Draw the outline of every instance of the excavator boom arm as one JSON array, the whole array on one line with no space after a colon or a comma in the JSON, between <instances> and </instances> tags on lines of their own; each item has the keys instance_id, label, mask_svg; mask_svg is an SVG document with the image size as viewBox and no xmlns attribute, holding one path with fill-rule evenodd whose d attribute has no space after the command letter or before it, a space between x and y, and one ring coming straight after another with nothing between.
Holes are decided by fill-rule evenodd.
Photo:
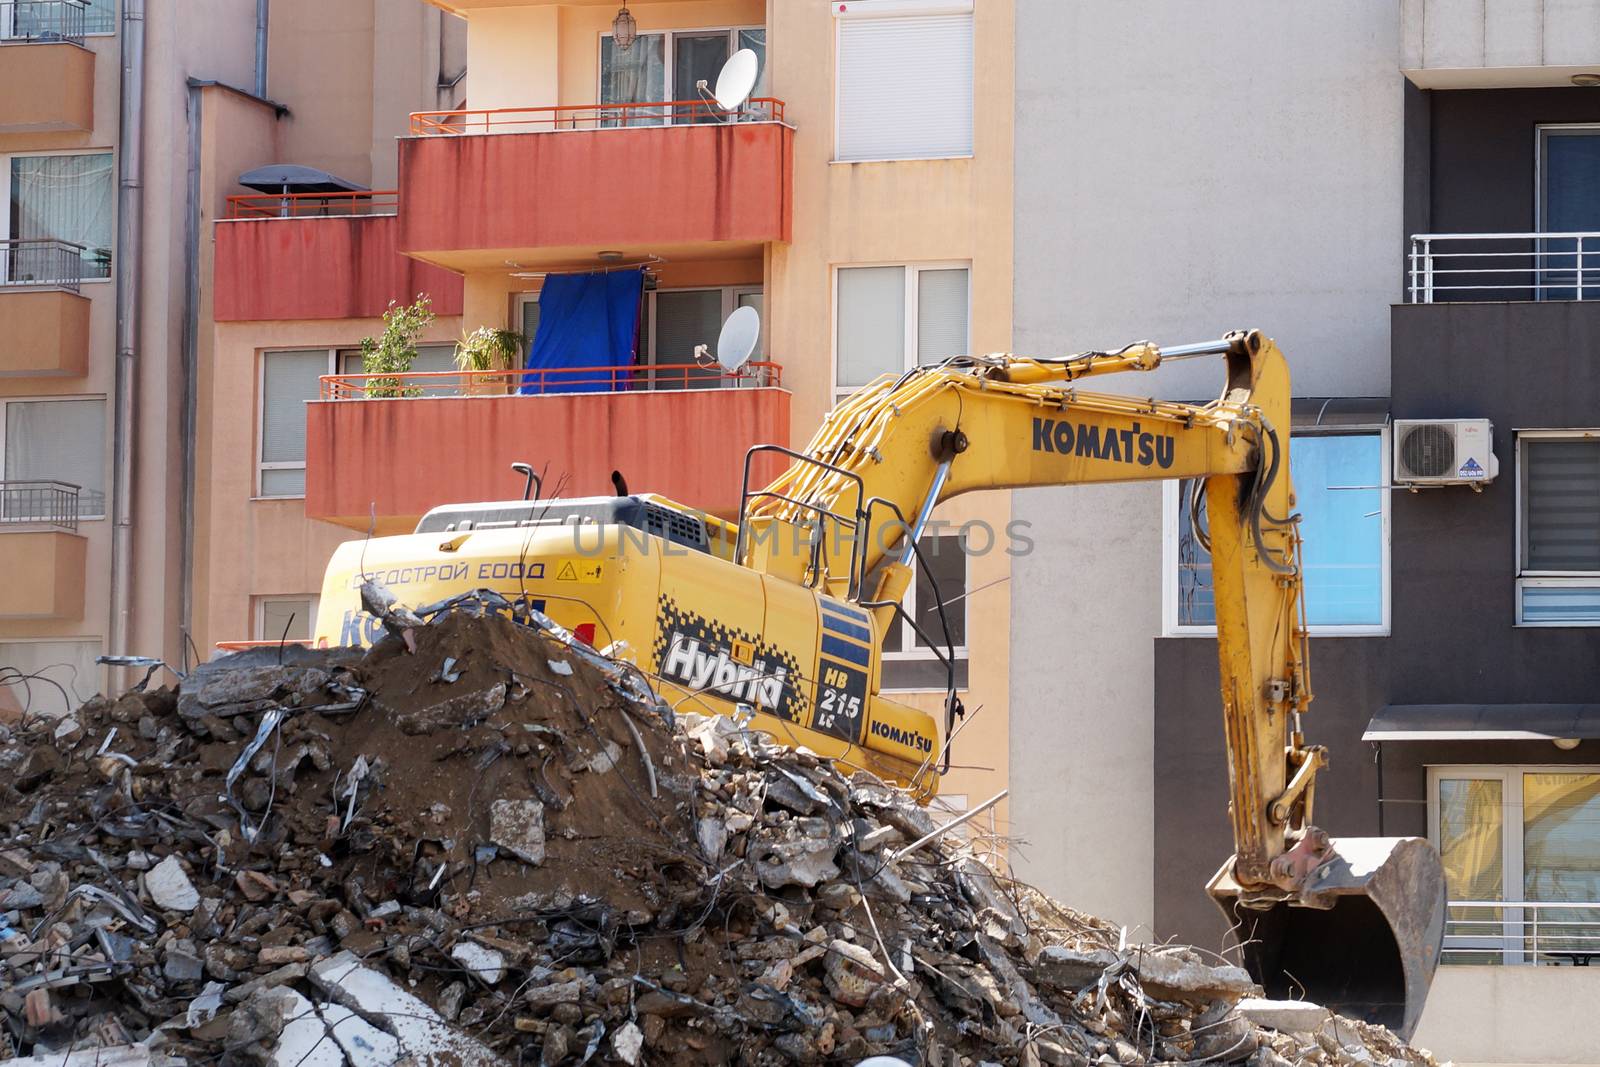
<instances>
[{"instance_id":1,"label":"excavator boom arm","mask_svg":"<svg viewBox=\"0 0 1600 1067\"><path fill-rule=\"evenodd\" d=\"M1296 979L1336 1006L1343 1005L1407 1033L1416 1022L1437 957L1443 922L1442 867L1425 841L1358 841L1336 842L1312 823L1316 777L1327 760L1324 748L1306 745L1299 723L1311 700L1298 531L1289 467L1290 382L1286 361L1276 345L1257 330L1166 352L1146 343L1054 361L1005 356L959 358L876 381L835 408L796 464L755 497L744 520L812 531L854 515L848 535L815 537L804 580L839 597L857 589L886 625L911 580L909 548L939 502L972 490L1182 479L1198 481L1206 520L1195 506L1193 529L1210 554L1235 851L1211 888L1233 924L1253 926L1252 946L1243 953L1269 991L1286 995ZM1221 355L1227 374L1219 399L1205 404L1184 404L1080 390L1078 380L1112 373L1155 370L1165 359ZM1398 946L1377 968L1357 953L1330 964L1306 939L1275 937L1308 908L1338 916L1332 939ZM1355 872L1353 855L1369 866Z\"/></svg>"}]
</instances>

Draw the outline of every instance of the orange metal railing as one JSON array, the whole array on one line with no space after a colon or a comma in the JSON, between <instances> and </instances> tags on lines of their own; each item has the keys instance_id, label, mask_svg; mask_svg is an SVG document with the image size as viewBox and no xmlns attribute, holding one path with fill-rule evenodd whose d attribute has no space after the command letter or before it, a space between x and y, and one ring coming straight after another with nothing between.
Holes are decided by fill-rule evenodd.
<instances>
[{"instance_id":1,"label":"orange metal railing","mask_svg":"<svg viewBox=\"0 0 1600 1067\"><path fill-rule=\"evenodd\" d=\"M278 194L244 194L227 196L229 219L323 216L379 215L394 214L398 206L398 190L372 190Z\"/></svg>"},{"instance_id":2,"label":"orange metal railing","mask_svg":"<svg viewBox=\"0 0 1600 1067\"><path fill-rule=\"evenodd\" d=\"M445 371L322 375L320 394L321 400L388 399L506 395L521 392L544 394L583 392L628 392L781 386L782 367L774 362L752 361L735 373L690 364L553 368L523 370Z\"/></svg>"},{"instance_id":3,"label":"orange metal railing","mask_svg":"<svg viewBox=\"0 0 1600 1067\"><path fill-rule=\"evenodd\" d=\"M785 102L776 98L762 97L748 99L741 107L731 112L703 100L614 103L490 109L418 112L411 115L410 134L424 136L506 132L521 132L737 122L784 121Z\"/></svg>"}]
</instances>

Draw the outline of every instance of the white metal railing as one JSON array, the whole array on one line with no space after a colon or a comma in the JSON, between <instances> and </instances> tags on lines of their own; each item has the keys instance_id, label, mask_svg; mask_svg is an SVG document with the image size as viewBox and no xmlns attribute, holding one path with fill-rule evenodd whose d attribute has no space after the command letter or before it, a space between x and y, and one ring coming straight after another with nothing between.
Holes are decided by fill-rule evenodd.
<instances>
[{"instance_id":1,"label":"white metal railing","mask_svg":"<svg viewBox=\"0 0 1600 1067\"><path fill-rule=\"evenodd\" d=\"M1412 303L1550 300L1575 301L1600 299L1600 232L1413 234L1409 256L1408 302Z\"/></svg>"},{"instance_id":2,"label":"white metal railing","mask_svg":"<svg viewBox=\"0 0 1600 1067\"><path fill-rule=\"evenodd\" d=\"M1592 958L1600 957L1600 902L1462 901L1448 901L1441 963L1452 964L1589 965Z\"/></svg>"}]
</instances>

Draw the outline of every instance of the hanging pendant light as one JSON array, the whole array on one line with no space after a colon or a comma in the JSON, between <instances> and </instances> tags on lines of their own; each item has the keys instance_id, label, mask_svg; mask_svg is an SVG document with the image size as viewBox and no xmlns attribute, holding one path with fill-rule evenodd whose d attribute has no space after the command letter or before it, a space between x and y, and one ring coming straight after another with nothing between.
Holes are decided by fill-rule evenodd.
<instances>
[{"instance_id":1,"label":"hanging pendant light","mask_svg":"<svg viewBox=\"0 0 1600 1067\"><path fill-rule=\"evenodd\" d=\"M628 52L634 43L637 36L637 21L624 3L612 23L613 39L615 47L622 52Z\"/></svg>"}]
</instances>

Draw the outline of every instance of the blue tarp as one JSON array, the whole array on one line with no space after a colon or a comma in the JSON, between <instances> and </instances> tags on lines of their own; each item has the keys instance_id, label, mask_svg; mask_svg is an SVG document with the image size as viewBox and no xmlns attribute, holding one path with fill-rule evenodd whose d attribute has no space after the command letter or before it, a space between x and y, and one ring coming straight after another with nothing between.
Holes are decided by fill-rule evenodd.
<instances>
[{"instance_id":1,"label":"blue tarp","mask_svg":"<svg viewBox=\"0 0 1600 1067\"><path fill-rule=\"evenodd\" d=\"M539 295L540 317L525 367L531 371L567 367L631 367L634 362L639 311L643 285L643 271L621 271L547 275ZM547 373L525 378L518 391L525 394L606 391L626 389L632 372L624 371L617 374Z\"/></svg>"}]
</instances>

